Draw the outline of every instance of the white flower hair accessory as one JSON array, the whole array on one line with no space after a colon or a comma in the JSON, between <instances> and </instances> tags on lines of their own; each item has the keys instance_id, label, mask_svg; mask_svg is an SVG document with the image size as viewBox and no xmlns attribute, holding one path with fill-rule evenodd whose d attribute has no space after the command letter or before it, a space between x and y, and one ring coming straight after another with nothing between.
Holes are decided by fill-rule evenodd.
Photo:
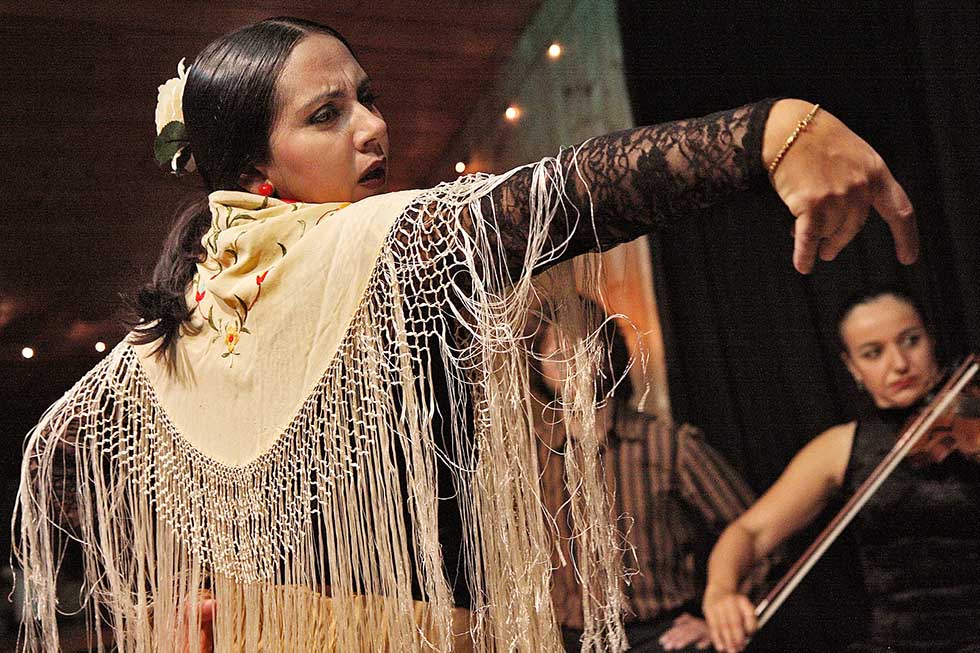
<instances>
[{"instance_id":1,"label":"white flower hair accessory","mask_svg":"<svg viewBox=\"0 0 980 653\"><path fill-rule=\"evenodd\" d=\"M157 136L154 142L154 155L159 165L175 175L185 172L193 172L196 168L187 138L183 115L183 93L187 78L187 69L183 58L177 65L177 77L169 80L158 87L158 97L155 112L155 120Z\"/></svg>"}]
</instances>

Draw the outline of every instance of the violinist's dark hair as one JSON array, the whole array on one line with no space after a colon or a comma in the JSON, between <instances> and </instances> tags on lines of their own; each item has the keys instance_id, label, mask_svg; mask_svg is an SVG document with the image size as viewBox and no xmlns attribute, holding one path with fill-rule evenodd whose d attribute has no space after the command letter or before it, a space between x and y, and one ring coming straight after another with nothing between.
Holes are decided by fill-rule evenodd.
<instances>
[{"instance_id":1,"label":"violinist's dark hair","mask_svg":"<svg viewBox=\"0 0 980 653\"><path fill-rule=\"evenodd\" d=\"M281 102L276 93L276 84L289 56L297 44L310 34L326 34L339 40L356 57L347 40L336 30L320 23L292 17L275 17L253 24L221 37L207 46L191 64L183 93L182 106L189 147L207 192L218 190L244 190L241 185L242 174L268 161L270 133ZM172 352L172 345L192 314L184 296L199 263L206 254L200 242L212 220L205 198L192 203L179 212L149 283L139 288L129 303L136 317L130 323L136 332L135 343L146 344L160 341L153 352L168 359Z\"/></svg>"},{"instance_id":2,"label":"violinist's dark hair","mask_svg":"<svg viewBox=\"0 0 980 653\"><path fill-rule=\"evenodd\" d=\"M837 344L840 352L847 353L847 347L843 337L842 328L844 323L856 307L872 302L883 297L890 296L911 306L920 317L927 332L932 336L931 324L921 303L910 293L904 289L894 285L879 285L866 288L850 296L841 303L836 314Z\"/></svg>"}]
</instances>

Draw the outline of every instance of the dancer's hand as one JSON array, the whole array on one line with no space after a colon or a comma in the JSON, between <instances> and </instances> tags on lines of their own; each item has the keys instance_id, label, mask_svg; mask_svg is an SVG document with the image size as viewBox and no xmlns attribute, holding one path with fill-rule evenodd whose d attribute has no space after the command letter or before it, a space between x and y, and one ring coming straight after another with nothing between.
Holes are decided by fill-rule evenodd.
<instances>
[{"instance_id":1,"label":"dancer's hand","mask_svg":"<svg viewBox=\"0 0 980 653\"><path fill-rule=\"evenodd\" d=\"M917 260L919 244L914 211L905 191L895 180L885 163L875 150L821 106L805 130L788 150L771 179L774 188L795 217L793 263L798 271L805 274L812 271L817 255L823 260L832 260L863 226L872 207L883 217L892 232L898 260L906 265ZM798 123L813 108L812 104L798 100L781 100L774 105L766 125L763 144L763 163L767 166L775 158Z\"/></svg>"}]
</instances>

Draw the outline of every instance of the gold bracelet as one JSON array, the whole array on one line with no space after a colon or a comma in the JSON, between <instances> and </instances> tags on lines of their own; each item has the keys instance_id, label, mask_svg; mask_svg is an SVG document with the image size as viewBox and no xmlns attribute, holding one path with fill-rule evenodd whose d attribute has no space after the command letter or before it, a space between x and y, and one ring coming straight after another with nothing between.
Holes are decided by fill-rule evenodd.
<instances>
[{"instance_id":1,"label":"gold bracelet","mask_svg":"<svg viewBox=\"0 0 980 653\"><path fill-rule=\"evenodd\" d=\"M819 104L815 104L808 114L799 122L793 132L791 133L782 147L768 167L768 174L772 176L788 151L798 138L800 134L806 130L820 106Z\"/></svg>"}]
</instances>

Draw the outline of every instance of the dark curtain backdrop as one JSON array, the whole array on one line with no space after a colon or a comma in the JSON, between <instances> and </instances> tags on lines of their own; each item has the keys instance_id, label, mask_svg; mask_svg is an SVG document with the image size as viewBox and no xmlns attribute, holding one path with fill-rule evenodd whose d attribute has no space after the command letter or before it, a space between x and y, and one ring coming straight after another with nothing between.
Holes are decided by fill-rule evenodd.
<instances>
[{"instance_id":1,"label":"dark curtain backdrop","mask_svg":"<svg viewBox=\"0 0 980 653\"><path fill-rule=\"evenodd\" d=\"M676 417L703 425L714 443L745 471L756 490L767 488L795 451L819 431L854 415L859 400L837 355L833 320L838 303L870 282L892 282L904 285L922 299L946 355L980 350L980 192L980 90L980 6L893 1L821 3L819 8L793 3L680 3L620 2L625 67L637 124L644 124L701 114L769 96L801 97L822 103L879 150L910 195L917 210L923 247L920 263L906 269L895 261L890 233L877 217L838 259L804 278L791 265L790 216L771 190L749 194L698 215L659 237L655 250L658 290L668 337L671 397Z\"/></svg>"},{"instance_id":2,"label":"dark curtain backdrop","mask_svg":"<svg viewBox=\"0 0 980 653\"><path fill-rule=\"evenodd\" d=\"M951 358L968 350L980 351L980 123L978 44L980 40L980 5L892 0L833 3L723 3L619 2L625 66L636 122L646 124L707 113L769 96L798 97L820 102L877 148L908 192L918 212L922 247L921 262L906 269L895 261L890 234L881 219L873 218L864 232L832 264L820 264L815 273L804 278L791 268L790 216L773 192L764 190L707 211L658 236L654 249L657 290L666 334L671 397L675 418L703 426L710 441L732 460L756 489L763 492L802 445L828 426L853 418L862 403L838 358L833 321L841 300L870 283L902 284L923 301L944 354Z\"/></svg>"}]
</instances>

